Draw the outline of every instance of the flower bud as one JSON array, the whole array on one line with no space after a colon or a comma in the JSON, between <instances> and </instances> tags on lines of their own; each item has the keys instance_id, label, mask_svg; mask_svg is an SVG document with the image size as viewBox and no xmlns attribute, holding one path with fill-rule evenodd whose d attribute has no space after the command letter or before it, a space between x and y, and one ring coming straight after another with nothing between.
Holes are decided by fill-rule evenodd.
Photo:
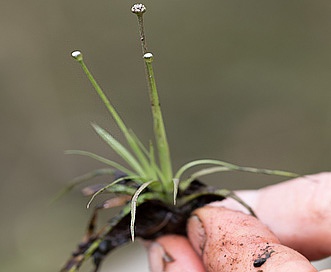
<instances>
[{"instance_id":1,"label":"flower bud","mask_svg":"<svg viewBox=\"0 0 331 272\"><path fill-rule=\"evenodd\" d=\"M82 51L76 50L72 52L71 55L74 59L78 61L82 61L83 60L83 56L81 52Z\"/></svg>"},{"instance_id":2,"label":"flower bud","mask_svg":"<svg viewBox=\"0 0 331 272\"><path fill-rule=\"evenodd\" d=\"M153 60L153 54L150 52L146 52L148 53L145 53L143 57L144 57L145 61L151 63Z\"/></svg>"}]
</instances>

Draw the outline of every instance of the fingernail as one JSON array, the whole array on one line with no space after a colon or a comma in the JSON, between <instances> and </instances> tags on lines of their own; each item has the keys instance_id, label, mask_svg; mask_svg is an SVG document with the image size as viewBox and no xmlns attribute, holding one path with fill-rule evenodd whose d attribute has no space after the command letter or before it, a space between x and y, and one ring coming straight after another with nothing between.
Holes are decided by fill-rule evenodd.
<instances>
[{"instance_id":1,"label":"fingernail","mask_svg":"<svg viewBox=\"0 0 331 272\"><path fill-rule=\"evenodd\" d=\"M156 271L158 272L165 271L166 265L168 262L172 262L173 258L168 254L162 246L162 245L156 242L151 242L153 243L149 244L148 249L149 255L148 253L150 267L152 272Z\"/></svg>"},{"instance_id":2,"label":"fingernail","mask_svg":"<svg viewBox=\"0 0 331 272\"><path fill-rule=\"evenodd\" d=\"M206 239L206 233L204 227L200 218L197 215L193 215L189 218L188 223L188 235L192 245L199 255L203 255L203 252L205 247Z\"/></svg>"}]
</instances>

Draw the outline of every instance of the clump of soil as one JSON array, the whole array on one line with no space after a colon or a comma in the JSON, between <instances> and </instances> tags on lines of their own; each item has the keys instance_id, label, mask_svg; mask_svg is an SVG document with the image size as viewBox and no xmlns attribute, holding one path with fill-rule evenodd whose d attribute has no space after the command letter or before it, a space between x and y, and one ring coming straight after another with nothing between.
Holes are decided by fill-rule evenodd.
<instances>
[{"instance_id":1,"label":"clump of soil","mask_svg":"<svg viewBox=\"0 0 331 272\"><path fill-rule=\"evenodd\" d=\"M212 192L216 191L212 186L207 186L195 179L186 190L178 193L178 199L194 194L198 194L195 198L181 206L169 205L157 200L153 200L147 201L138 206L136 211L135 232L135 237L139 237L147 240L151 240L166 234L173 234L186 235L186 223L192 211L211 202L224 199L225 197ZM77 249L65 265L61 272L72 271L71 269L79 268L84 260L91 255L95 267L94 272L98 270L103 259L113 250L131 241L130 225L131 215L127 213L124 217L121 213L111 219L108 226L109 230L104 233L102 228L98 233L94 233L96 214L96 210L88 227L88 233L81 244L79 244Z\"/></svg>"}]
</instances>

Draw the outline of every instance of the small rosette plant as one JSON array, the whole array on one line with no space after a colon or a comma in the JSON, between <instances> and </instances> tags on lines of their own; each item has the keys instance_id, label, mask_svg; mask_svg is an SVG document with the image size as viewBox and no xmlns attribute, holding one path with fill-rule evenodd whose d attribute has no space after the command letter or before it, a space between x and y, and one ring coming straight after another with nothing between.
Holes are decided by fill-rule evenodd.
<instances>
[{"instance_id":1,"label":"small rosette plant","mask_svg":"<svg viewBox=\"0 0 331 272\"><path fill-rule=\"evenodd\" d=\"M77 271L87 259L92 258L94 263L94 271L97 271L104 257L114 249L138 237L145 239L152 239L165 234L175 234L186 235L186 222L191 213L195 209L213 201L222 200L229 197L234 199L244 206L254 215L252 210L230 190L210 187L197 180L203 176L217 172L234 171L241 171L293 177L298 175L283 171L243 167L222 161L211 159L201 159L189 162L173 172L172 163L153 70L153 54L147 50L143 19L146 8L143 4L135 4L130 11L137 15L138 20L140 39L147 76L155 139L146 147L126 125L111 102L102 90L86 66L81 51L72 51L72 56L81 66L92 85L123 134L127 145L122 144L108 132L96 124L92 124L95 131L122 159L123 163L116 162L86 151L71 150L66 153L88 156L103 163L108 167L93 171L75 179L66 189L66 191L83 182L97 176L114 175L114 181L106 185L92 185L83 189L83 193L90 197L87 207L91 205L92 201L99 195L105 193L111 193L111 198L97 205L88 226L88 231L76 250L64 266L61 271ZM97 210L122 206L121 212L99 230L95 230ZM190 175L186 175L187 170L198 167L197 171Z\"/></svg>"}]
</instances>

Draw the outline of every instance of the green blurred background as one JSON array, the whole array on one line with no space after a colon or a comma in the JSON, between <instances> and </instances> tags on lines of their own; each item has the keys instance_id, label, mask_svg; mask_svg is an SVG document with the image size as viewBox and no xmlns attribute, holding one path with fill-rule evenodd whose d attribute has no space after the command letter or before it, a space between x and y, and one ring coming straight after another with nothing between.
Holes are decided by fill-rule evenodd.
<instances>
[{"instance_id":1,"label":"green blurred background","mask_svg":"<svg viewBox=\"0 0 331 272\"><path fill-rule=\"evenodd\" d=\"M83 51L87 63L100 83L111 96L112 100L127 123L146 144L152 136L150 111L138 36L136 18L128 11L134 2L120 0L61 0L53 1L37 0L25 1L11 0L0 3L0 72L1 168L0 191L1 235L0 262L2 271L57 271L81 238L91 211L85 209L87 199L82 198L78 189L48 207L49 200L74 177L103 165L84 157L64 155L64 150L71 149L87 150L111 158L117 158L91 129L90 122L94 121L111 131L121 140L121 135L90 86L78 64L71 59L70 52L76 48ZM175 167L196 158L216 158L242 165L287 170L305 174L330 170L331 150L331 91L331 3L327 1L255 1L237 0L144 1L148 9L145 18L148 44L155 57L155 66L160 95ZM281 181L279 178L236 173L206 177L205 181L230 189L255 188ZM113 265L113 271L131 271L130 264L137 271L148 271L143 250L137 244L114 253L109 262Z\"/></svg>"}]
</instances>

